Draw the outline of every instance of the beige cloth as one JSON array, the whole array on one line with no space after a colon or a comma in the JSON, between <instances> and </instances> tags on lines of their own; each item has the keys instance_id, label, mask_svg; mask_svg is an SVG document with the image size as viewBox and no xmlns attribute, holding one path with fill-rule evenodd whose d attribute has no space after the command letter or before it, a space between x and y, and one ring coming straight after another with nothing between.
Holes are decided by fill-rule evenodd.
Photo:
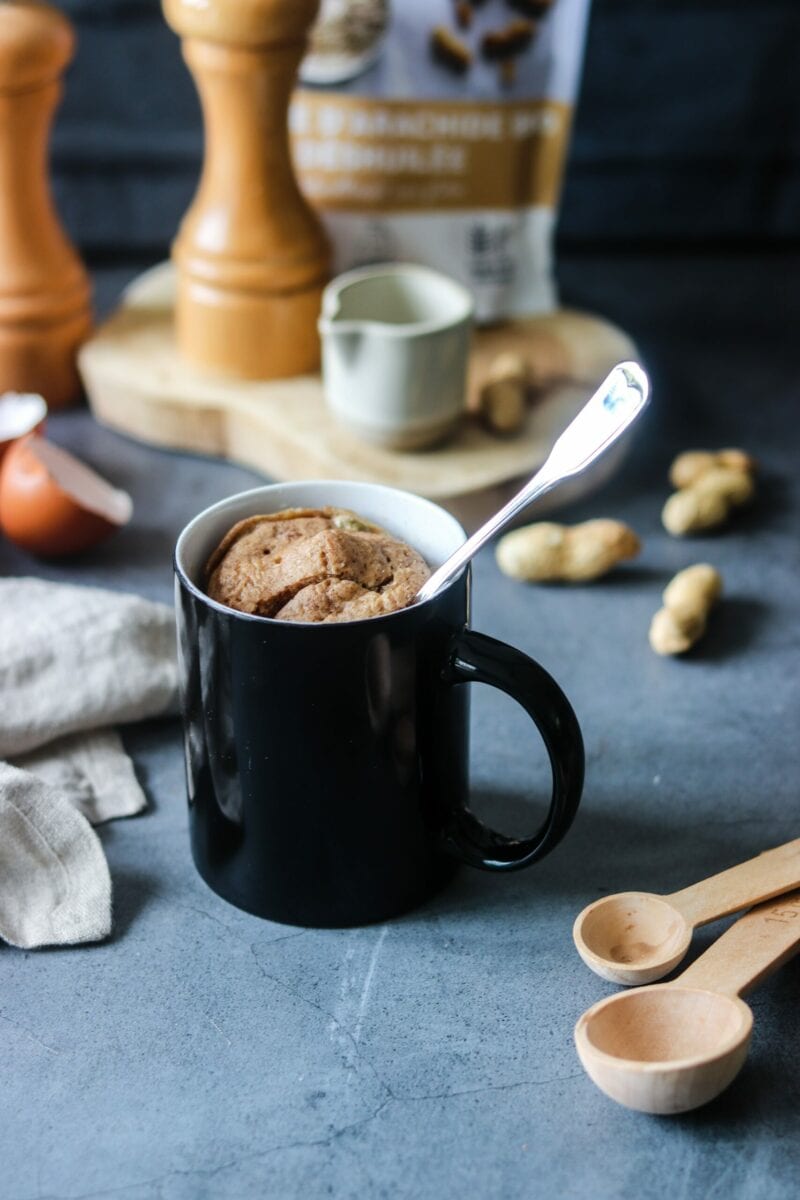
<instances>
[{"instance_id":1,"label":"beige cloth","mask_svg":"<svg viewBox=\"0 0 800 1200\"><path fill-rule=\"evenodd\" d=\"M146 798L137 780L131 761L124 750L121 738L114 728L94 732L69 735L33 752L15 759L15 765L34 774L57 790L93 825L117 818L135 815L147 808Z\"/></svg>"},{"instance_id":2,"label":"beige cloth","mask_svg":"<svg viewBox=\"0 0 800 1200\"><path fill-rule=\"evenodd\" d=\"M24 578L0 579L0 759L23 754L66 734L138 720L165 712L174 700L176 682L174 621L171 609L132 595Z\"/></svg>"},{"instance_id":3,"label":"beige cloth","mask_svg":"<svg viewBox=\"0 0 800 1200\"><path fill-rule=\"evenodd\" d=\"M100 841L84 817L55 790L26 772L0 762L0 937L17 946L29 948L50 944L65 944L101 940L111 931L111 879Z\"/></svg>"},{"instance_id":4,"label":"beige cloth","mask_svg":"<svg viewBox=\"0 0 800 1200\"><path fill-rule=\"evenodd\" d=\"M0 758L14 761L0 764L0 937L22 948L99 940L111 930L111 886L104 853L91 824L140 812L147 803L114 725L175 712L177 696L174 617L170 607L125 594L29 579L0 579Z\"/></svg>"}]
</instances>

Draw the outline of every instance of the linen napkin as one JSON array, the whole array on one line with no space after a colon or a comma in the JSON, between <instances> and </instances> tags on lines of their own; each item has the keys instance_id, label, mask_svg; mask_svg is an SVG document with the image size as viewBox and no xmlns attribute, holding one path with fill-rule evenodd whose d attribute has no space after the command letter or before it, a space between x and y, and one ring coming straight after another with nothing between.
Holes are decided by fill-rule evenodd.
<instances>
[{"instance_id":1,"label":"linen napkin","mask_svg":"<svg viewBox=\"0 0 800 1200\"><path fill-rule=\"evenodd\" d=\"M99 940L111 930L111 885L103 850L90 825L141 811L147 804L114 725L175 712L177 697L174 615L169 607L126 594L24 578L0 579L0 760L0 835L0 937L21 948Z\"/></svg>"},{"instance_id":2,"label":"linen napkin","mask_svg":"<svg viewBox=\"0 0 800 1200\"><path fill-rule=\"evenodd\" d=\"M111 879L100 841L84 817L58 792L26 772L0 762L0 938L22 948L100 940L111 931Z\"/></svg>"},{"instance_id":3,"label":"linen napkin","mask_svg":"<svg viewBox=\"0 0 800 1200\"><path fill-rule=\"evenodd\" d=\"M14 760L16 766L31 772L60 792L93 826L111 819L134 815L146 808L147 801L135 775L131 761L124 750L121 738L116 730L109 729L70 735Z\"/></svg>"}]
</instances>

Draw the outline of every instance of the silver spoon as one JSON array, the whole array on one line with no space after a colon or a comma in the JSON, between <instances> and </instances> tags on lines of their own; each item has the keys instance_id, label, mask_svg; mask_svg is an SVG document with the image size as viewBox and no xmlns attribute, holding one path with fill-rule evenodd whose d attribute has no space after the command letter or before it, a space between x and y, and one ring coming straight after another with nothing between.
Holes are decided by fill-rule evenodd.
<instances>
[{"instance_id":1,"label":"silver spoon","mask_svg":"<svg viewBox=\"0 0 800 1200\"><path fill-rule=\"evenodd\" d=\"M428 579L416 596L416 602L428 601L444 589L487 542L537 499L553 489L564 480L581 472L610 448L638 416L646 405L650 391L648 378L641 366L634 362L623 362L615 367L557 440L543 466L511 500L463 543Z\"/></svg>"}]
</instances>

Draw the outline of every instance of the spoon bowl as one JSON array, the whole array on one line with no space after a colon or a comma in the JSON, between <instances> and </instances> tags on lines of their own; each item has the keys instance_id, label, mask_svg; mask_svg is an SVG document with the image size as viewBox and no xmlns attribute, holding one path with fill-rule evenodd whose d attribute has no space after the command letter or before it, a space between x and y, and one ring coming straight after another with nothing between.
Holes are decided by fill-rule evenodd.
<instances>
[{"instance_id":1,"label":"spoon bowl","mask_svg":"<svg viewBox=\"0 0 800 1200\"><path fill-rule=\"evenodd\" d=\"M800 886L800 839L793 839L754 858L669 895L659 895L643 892L627 892L607 896L591 904L580 913L573 926L573 940L585 964L598 975L610 981L630 986L650 983L673 971L688 949L693 931L698 926Z\"/></svg>"},{"instance_id":2,"label":"spoon bowl","mask_svg":"<svg viewBox=\"0 0 800 1200\"><path fill-rule=\"evenodd\" d=\"M645 892L628 892L608 896L593 903L580 913L573 926L573 940L583 960L593 971L609 981L629 985L650 983L668 973L681 961L689 947L693 929L683 915L664 897Z\"/></svg>"},{"instance_id":3,"label":"spoon bowl","mask_svg":"<svg viewBox=\"0 0 800 1200\"><path fill-rule=\"evenodd\" d=\"M674 985L657 985L611 996L590 1008L580 1019L575 1030L575 1043L582 1065L598 1088L618 1103L641 1112L667 1114L689 1111L715 1098L732 1082L746 1059L753 1023L752 1011L740 998L703 989Z\"/></svg>"},{"instance_id":4,"label":"spoon bowl","mask_svg":"<svg viewBox=\"0 0 800 1200\"><path fill-rule=\"evenodd\" d=\"M605 1094L626 1107L656 1115L689 1111L713 1099L732 1082L746 1058L754 1015L740 997L800 951L800 889L775 902L773 898L745 914L672 983L648 985L635 991L619 993L595 1004L579 1019L575 1028L576 1049L586 1073Z\"/></svg>"}]
</instances>

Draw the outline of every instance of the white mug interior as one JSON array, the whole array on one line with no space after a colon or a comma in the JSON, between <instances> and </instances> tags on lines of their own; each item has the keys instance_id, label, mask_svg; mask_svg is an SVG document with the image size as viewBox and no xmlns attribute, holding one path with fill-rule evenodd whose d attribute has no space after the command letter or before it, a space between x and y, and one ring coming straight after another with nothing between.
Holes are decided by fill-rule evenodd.
<instances>
[{"instance_id":1,"label":"white mug interior","mask_svg":"<svg viewBox=\"0 0 800 1200\"><path fill-rule=\"evenodd\" d=\"M176 566L193 590L216 607L220 607L205 597L204 569L209 557L230 528L239 521L255 515L272 513L288 508L320 508L328 506L350 509L408 543L422 555L430 568L435 571L466 539L465 531L452 515L434 503L411 493L378 484L334 480L327 481L289 482L263 486L224 499L200 513L186 526L178 538L175 554Z\"/></svg>"}]
</instances>

